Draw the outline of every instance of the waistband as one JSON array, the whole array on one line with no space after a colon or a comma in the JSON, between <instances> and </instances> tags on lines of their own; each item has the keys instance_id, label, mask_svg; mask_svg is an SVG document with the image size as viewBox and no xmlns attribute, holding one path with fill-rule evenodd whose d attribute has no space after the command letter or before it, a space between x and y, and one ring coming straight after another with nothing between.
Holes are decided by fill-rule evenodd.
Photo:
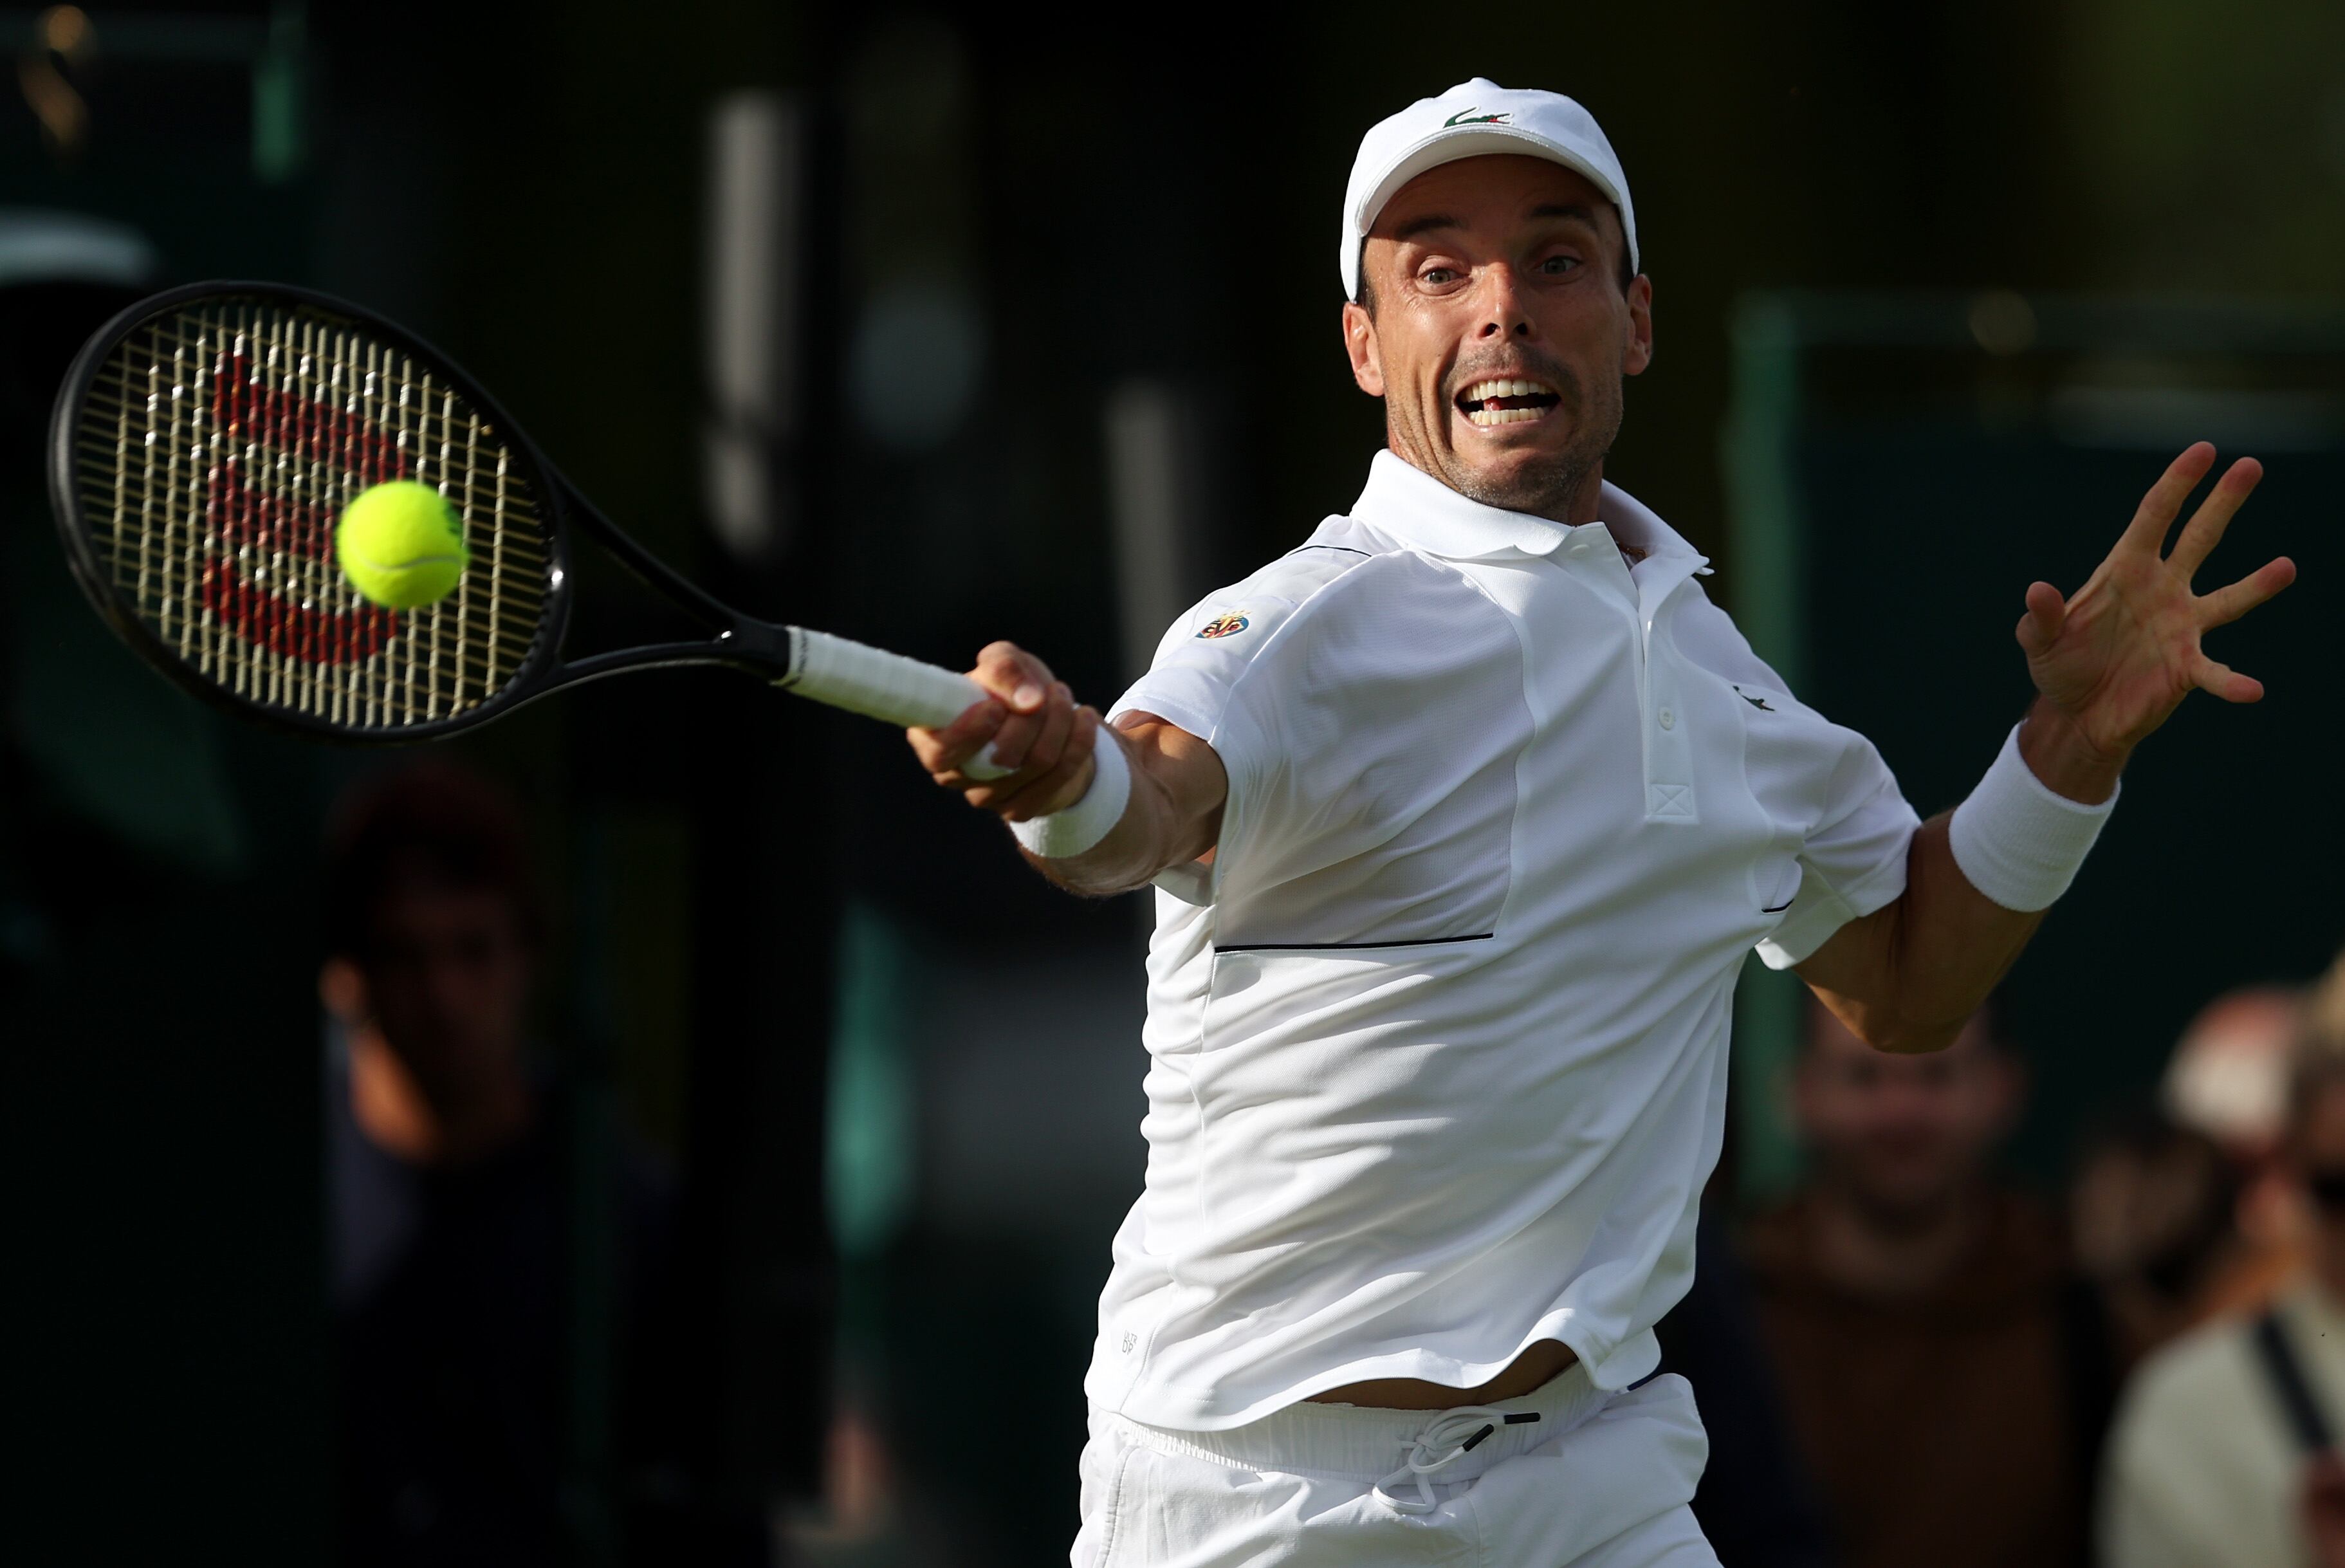
<instances>
[{"instance_id":1,"label":"waistband","mask_svg":"<svg viewBox=\"0 0 2345 1568\"><path fill-rule=\"evenodd\" d=\"M1159 1451L1209 1460L1244 1469L1339 1477L1373 1482L1388 1475L1447 1412L1440 1410L1409 1410L1302 1401L1238 1428L1217 1431L1183 1431L1154 1427L1115 1414L1104 1418L1131 1442ZM1572 1431L1599 1410L1611 1396L1593 1385L1585 1364L1577 1362L1527 1396L1460 1408L1497 1412L1491 1434L1442 1466L1437 1479L1444 1484L1473 1480L1493 1466Z\"/></svg>"}]
</instances>

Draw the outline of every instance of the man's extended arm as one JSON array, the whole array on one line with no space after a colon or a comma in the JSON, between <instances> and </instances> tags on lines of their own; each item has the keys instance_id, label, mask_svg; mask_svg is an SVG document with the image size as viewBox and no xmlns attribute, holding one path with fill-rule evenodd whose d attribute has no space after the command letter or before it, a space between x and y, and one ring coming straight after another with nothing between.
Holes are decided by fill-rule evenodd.
<instances>
[{"instance_id":1,"label":"man's extended arm","mask_svg":"<svg viewBox=\"0 0 2345 1568\"><path fill-rule=\"evenodd\" d=\"M1040 659L1006 642L985 648L970 677L997 696L973 706L944 729L909 731L916 753L939 783L961 790L971 803L1016 824L1067 809L1083 799L1093 784L1100 718L1090 707L1079 707ZM1077 855L1048 859L1028 851L1028 859L1052 881L1078 893L1106 895L1136 888L1170 868L1205 857L1216 843L1228 784L1222 761L1206 741L1152 714L1126 713L1107 734L1109 743L1121 745L1130 770L1130 792L1122 811L1103 839ZM997 761L1015 769L1006 778L975 781L959 769L990 740Z\"/></svg>"},{"instance_id":2,"label":"man's extended arm","mask_svg":"<svg viewBox=\"0 0 2345 1568\"><path fill-rule=\"evenodd\" d=\"M2071 601L2046 582L2031 585L2017 635L2040 694L2016 737L2020 757L2035 780L2067 800L2091 806L2108 800L2132 752L2194 688L2238 704L2260 698L2261 684L2208 658L2199 647L2203 632L2239 617L2293 581L2294 566L2285 556L2203 597L2191 593L2190 580L2261 475L2260 466L2247 458L2233 464L2182 530L2170 555L2162 554L2166 535L2188 494L2212 467L2215 449L2201 443L2180 455L2149 493L2112 554ZM1929 1051L1946 1045L2014 961L2043 918L2044 910L2005 908L1981 892L1955 859L1950 813L1924 823L1909 846L1907 888L1892 904L1845 925L1795 970L1858 1036L1884 1050Z\"/></svg>"}]
</instances>

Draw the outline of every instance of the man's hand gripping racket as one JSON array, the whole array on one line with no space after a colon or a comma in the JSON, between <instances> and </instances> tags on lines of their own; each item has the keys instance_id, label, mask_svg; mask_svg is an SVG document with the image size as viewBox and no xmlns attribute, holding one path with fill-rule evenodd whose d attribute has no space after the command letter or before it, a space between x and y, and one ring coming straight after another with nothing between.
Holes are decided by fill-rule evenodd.
<instances>
[{"instance_id":1,"label":"man's hand gripping racket","mask_svg":"<svg viewBox=\"0 0 2345 1568\"><path fill-rule=\"evenodd\" d=\"M971 804L1016 823L1061 810L1082 797L1092 780L1097 747L1113 745L1094 708L1076 704L1070 689L1036 657L1004 641L982 650L974 675L997 701L967 711L947 727L913 729L910 738L917 756L939 784L961 790ZM996 771L1002 767L1018 770L1005 779Z\"/></svg>"},{"instance_id":2,"label":"man's hand gripping racket","mask_svg":"<svg viewBox=\"0 0 2345 1568\"><path fill-rule=\"evenodd\" d=\"M988 683L830 635L748 618L687 583L613 525L553 469L483 390L444 357L397 326L338 300L270 283L210 283L160 293L119 314L86 344L61 389L51 423L51 491L74 574L101 615L137 652L195 695L241 714L324 738L363 743L417 741L469 728L561 687L629 670L695 665L735 667L814 700L918 730L914 741L982 804L1013 818L1041 809L1087 771L1096 715L1078 714L1045 670L998 657L980 667ZM336 558L336 521L357 495L400 479L436 488L462 522L463 565L452 588L421 607L391 608L362 596ZM571 601L570 548L582 534L707 629L708 637L566 658L562 647Z\"/></svg>"}]
</instances>

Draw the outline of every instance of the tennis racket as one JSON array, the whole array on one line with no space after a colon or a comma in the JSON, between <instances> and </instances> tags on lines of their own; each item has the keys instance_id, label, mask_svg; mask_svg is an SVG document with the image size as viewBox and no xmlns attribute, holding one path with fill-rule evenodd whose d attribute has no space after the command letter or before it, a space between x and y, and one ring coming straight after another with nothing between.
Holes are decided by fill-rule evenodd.
<instances>
[{"instance_id":1,"label":"tennis racket","mask_svg":"<svg viewBox=\"0 0 2345 1568\"><path fill-rule=\"evenodd\" d=\"M756 675L800 696L899 726L942 727L988 694L965 676L836 636L745 616L687 582L617 528L558 473L479 384L416 336L360 308L311 291L269 283L211 282L174 289L126 309L89 340L69 371L51 419L52 504L75 576L99 614L135 651L192 694L233 712L313 737L359 744L419 742L487 723L526 702L589 680L648 668L718 665ZM471 562L450 595L422 609L387 610L361 597L339 569L332 539L340 510L362 490L399 478L432 484L462 516ZM565 657L574 536L584 535L709 632L706 638ZM998 778L990 750L963 771Z\"/></svg>"}]
</instances>

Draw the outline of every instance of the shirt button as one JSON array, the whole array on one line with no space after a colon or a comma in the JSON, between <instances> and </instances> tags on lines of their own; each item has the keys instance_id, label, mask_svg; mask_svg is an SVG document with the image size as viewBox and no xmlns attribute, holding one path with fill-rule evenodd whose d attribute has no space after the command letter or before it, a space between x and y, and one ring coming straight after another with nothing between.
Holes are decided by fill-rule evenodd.
<instances>
[{"instance_id":1,"label":"shirt button","mask_svg":"<svg viewBox=\"0 0 2345 1568\"><path fill-rule=\"evenodd\" d=\"M1658 718L1660 728L1665 731L1674 729L1675 715L1671 708L1665 707L1659 709Z\"/></svg>"}]
</instances>

